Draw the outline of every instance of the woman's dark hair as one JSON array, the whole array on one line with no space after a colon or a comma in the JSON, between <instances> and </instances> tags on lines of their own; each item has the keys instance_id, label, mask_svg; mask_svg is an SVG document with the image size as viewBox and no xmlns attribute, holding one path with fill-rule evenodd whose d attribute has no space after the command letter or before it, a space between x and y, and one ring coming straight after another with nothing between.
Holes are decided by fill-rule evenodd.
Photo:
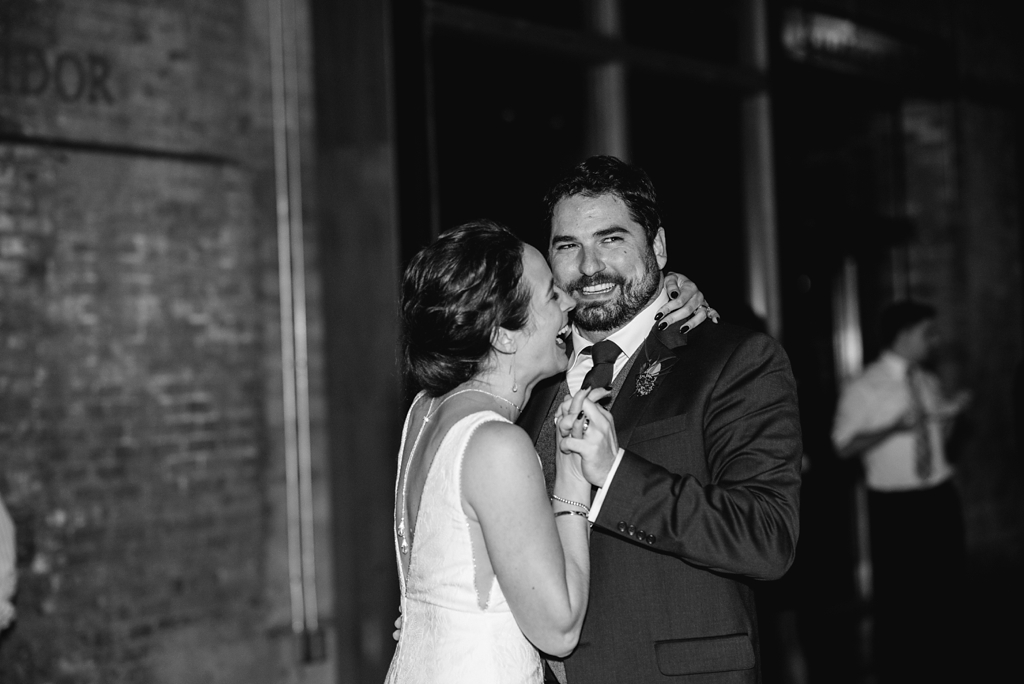
<instances>
[{"instance_id":1,"label":"woman's dark hair","mask_svg":"<svg viewBox=\"0 0 1024 684\"><path fill-rule=\"evenodd\" d=\"M403 356L405 371L412 382L432 396L440 396L476 375L492 350L492 335L497 326L516 331L525 326L529 318L530 290L522 282L524 244L506 228L491 221L482 220L464 224L446 232L412 259L403 276L401 296L401 312L403 327Z\"/></svg>"}]
</instances>

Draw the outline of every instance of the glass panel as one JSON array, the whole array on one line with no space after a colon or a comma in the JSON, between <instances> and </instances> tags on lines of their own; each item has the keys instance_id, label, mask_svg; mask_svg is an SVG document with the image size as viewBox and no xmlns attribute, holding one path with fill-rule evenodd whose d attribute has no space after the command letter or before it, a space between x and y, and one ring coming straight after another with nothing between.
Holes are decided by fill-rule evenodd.
<instances>
[{"instance_id":1,"label":"glass panel","mask_svg":"<svg viewBox=\"0 0 1024 684\"><path fill-rule=\"evenodd\" d=\"M541 200L548 187L581 157L584 143L585 72L583 66L544 54L535 54L458 35L442 34L434 41L434 88L440 228L444 230L465 221L485 217L504 222L521 237L546 251L547 231L541 212Z\"/></svg>"},{"instance_id":2,"label":"glass panel","mask_svg":"<svg viewBox=\"0 0 1024 684\"><path fill-rule=\"evenodd\" d=\"M738 56L739 25L738 0L716 0L712 2L681 2L674 0L631 2L623 0L620 4L624 40L632 44L694 58L729 65L736 65Z\"/></svg>"},{"instance_id":3,"label":"glass panel","mask_svg":"<svg viewBox=\"0 0 1024 684\"><path fill-rule=\"evenodd\" d=\"M683 273L697 282L702 291L723 316L735 321L746 314L745 299L746 266L744 250L741 150L740 100L737 95L654 74L632 71L629 82L630 128L634 162L646 170L654 183L667 240L669 268Z\"/></svg>"},{"instance_id":4,"label":"glass panel","mask_svg":"<svg viewBox=\"0 0 1024 684\"><path fill-rule=\"evenodd\" d=\"M586 0L561 0L554 2L547 0L448 0L436 4L456 6L512 18L525 20L533 23L567 29L583 30L585 24L586 15L585 11Z\"/></svg>"}]
</instances>

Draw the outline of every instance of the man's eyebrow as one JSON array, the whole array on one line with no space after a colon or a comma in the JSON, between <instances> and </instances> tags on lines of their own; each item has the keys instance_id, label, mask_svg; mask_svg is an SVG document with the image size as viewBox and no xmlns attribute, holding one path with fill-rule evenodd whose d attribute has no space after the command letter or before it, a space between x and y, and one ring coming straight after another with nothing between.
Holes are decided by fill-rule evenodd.
<instances>
[{"instance_id":1,"label":"man's eyebrow","mask_svg":"<svg viewBox=\"0 0 1024 684\"><path fill-rule=\"evenodd\" d=\"M601 229L594 232L593 236L598 238L598 239L621 234L629 234L630 232L627 228L617 225ZM576 242L577 238L567 235L554 235L551 239L551 244L569 243Z\"/></svg>"},{"instance_id":2,"label":"man's eyebrow","mask_svg":"<svg viewBox=\"0 0 1024 684\"><path fill-rule=\"evenodd\" d=\"M594 232L594 236L601 238L624 233L629 234L630 232L627 228L615 225Z\"/></svg>"}]
</instances>

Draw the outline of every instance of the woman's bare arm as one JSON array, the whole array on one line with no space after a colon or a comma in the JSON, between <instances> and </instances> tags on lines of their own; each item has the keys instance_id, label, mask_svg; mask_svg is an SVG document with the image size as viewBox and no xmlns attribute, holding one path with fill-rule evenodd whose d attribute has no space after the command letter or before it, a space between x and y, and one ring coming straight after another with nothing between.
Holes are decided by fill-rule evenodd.
<instances>
[{"instance_id":1,"label":"woman's bare arm","mask_svg":"<svg viewBox=\"0 0 1024 684\"><path fill-rule=\"evenodd\" d=\"M470 440L463 464L462 485L467 514L479 522L491 564L518 625L528 639L541 651L556 656L568 655L576 645L587 605L589 585L589 524L585 516L571 514L555 517L546 492L542 470L532 443L523 430L510 424L494 422L482 425ZM570 473L564 473L556 479L555 493L562 498L590 505L590 487L585 480ZM569 508L556 502L556 510Z\"/></svg>"}]
</instances>

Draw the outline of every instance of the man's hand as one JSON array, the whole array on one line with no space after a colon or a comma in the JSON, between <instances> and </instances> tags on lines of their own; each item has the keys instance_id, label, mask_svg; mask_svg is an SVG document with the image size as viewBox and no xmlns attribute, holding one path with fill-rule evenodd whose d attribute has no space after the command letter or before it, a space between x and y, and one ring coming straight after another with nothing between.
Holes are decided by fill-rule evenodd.
<instances>
[{"instance_id":1,"label":"man's hand","mask_svg":"<svg viewBox=\"0 0 1024 684\"><path fill-rule=\"evenodd\" d=\"M683 332L691 330L709 318L717 324L719 316L718 312L707 304L703 295L698 289L695 283L683 275L670 272L665 276L665 289L669 297L669 302L662 306L656 314L659 330L665 330L668 326L682 324Z\"/></svg>"},{"instance_id":2,"label":"man's hand","mask_svg":"<svg viewBox=\"0 0 1024 684\"><path fill-rule=\"evenodd\" d=\"M926 419L924 415L913 409L909 409L900 416L890 425L874 430L857 433L842 447L837 448L837 455L843 458L859 455L892 436L901 432L910 432L916 430L921 422Z\"/></svg>"},{"instance_id":3,"label":"man's hand","mask_svg":"<svg viewBox=\"0 0 1024 684\"><path fill-rule=\"evenodd\" d=\"M948 399L947 405L945 409L943 417L953 417L961 413L969 407L973 400L973 393L969 390L961 390Z\"/></svg>"},{"instance_id":4,"label":"man's hand","mask_svg":"<svg viewBox=\"0 0 1024 684\"><path fill-rule=\"evenodd\" d=\"M596 402L609 393L605 388L581 390L574 396L563 401L556 424L559 451L580 455L583 476L590 484L600 487L604 485L619 450L613 418L609 412Z\"/></svg>"}]
</instances>

